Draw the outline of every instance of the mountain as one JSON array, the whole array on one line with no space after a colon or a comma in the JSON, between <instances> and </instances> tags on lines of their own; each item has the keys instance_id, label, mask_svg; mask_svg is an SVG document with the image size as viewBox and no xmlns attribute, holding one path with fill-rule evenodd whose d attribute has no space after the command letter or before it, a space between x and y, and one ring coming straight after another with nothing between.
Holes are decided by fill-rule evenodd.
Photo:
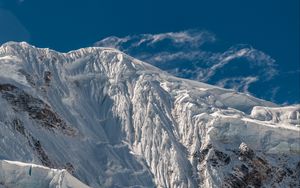
<instances>
[{"instance_id":1,"label":"mountain","mask_svg":"<svg viewBox=\"0 0 300 188\"><path fill-rule=\"evenodd\" d=\"M65 53L61 53L48 49L37 48L26 43L17 43L11 42L0 46L0 159L5 160L26 162L57 169L64 169L71 175L91 187L227 187L294 187L299 186L300 166L300 145L299 141L300 127L300 105L281 107L273 103L258 99L250 95L194 81L177 78L148 64L133 58L115 49L96 47L85 48ZM11 174L12 182L20 183L24 180Z\"/></svg>"}]
</instances>

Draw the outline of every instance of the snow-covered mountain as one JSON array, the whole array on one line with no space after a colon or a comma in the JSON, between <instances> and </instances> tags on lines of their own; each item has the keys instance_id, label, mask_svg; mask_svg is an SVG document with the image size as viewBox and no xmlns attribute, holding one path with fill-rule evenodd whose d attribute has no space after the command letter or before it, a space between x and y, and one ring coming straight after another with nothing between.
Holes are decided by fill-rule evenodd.
<instances>
[{"instance_id":1,"label":"snow-covered mountain","mask_svg":"<svg viewBox=\"0 0 300 188\"><path fill-rule=\"evenodd\" d=\"M49 49L40 49L25 43L6 43L0 47L0 159L32 163L56 169L65 169L82 182L91 187L248 187L293 187L300 186L300 137L300 106L280 107L275 104L255 98L249 95L198 82L176 78L146 63L142 62L114 49L97 47L81 49L62 54ZM0 187L8 179L2 177L3 161L0 167ZM20 178L11 174L12 182L21 183L25 177ZM44 182L50 180L47 175ZM48 169L47 173L53 170Z\"/></svg>"}]
</instances>

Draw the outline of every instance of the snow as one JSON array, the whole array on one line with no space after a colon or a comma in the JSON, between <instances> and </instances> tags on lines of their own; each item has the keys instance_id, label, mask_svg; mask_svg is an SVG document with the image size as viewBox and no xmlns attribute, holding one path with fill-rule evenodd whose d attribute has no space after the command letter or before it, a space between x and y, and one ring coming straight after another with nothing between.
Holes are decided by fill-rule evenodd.
<instances>
[{"instance_id":1,"label":"snow","mask_svg":"<svg viewBox=\"0 0 300 188\"><path fill-rule=\"evenodd\" d=\"M300 105L293 105L295 106L290 106L278 108L274 108L259 106L254 107L251 113L251 117L256 119L259 120L275 124L283 124L294 125L299 127L300 125Z\"/></svg>"},{"instance_id":2,"label":"snow","mask_svg":"<svg viewBox=\"0 0 300 188\"><path fill-rule=\"evenodd\" d=\"M62 185L68 186L75 182L74 177L91 187L200 187L218 187L234 166L240 163L234 153L229 154L232 158L230 164L221 168L212 166L209 159L215 155L212 150L199 158L198 154L210 146L226 154L230 150L238 150L242 142L261 155L272 165L277 165L273 155L280 157L283 152L287 157L287 167L296 164L299 151L299 106L280 107L270 102L258 99L252 96L198 82L174 77L148 64L135 59L115 49L97 47L80 49L66 53L61 53L48 49L37 48L25 43L6 43L0 47L0 158L37 164L37 165L2 161L2 164L8 165L9 183L20 181L28 181L25 177L29 165L42 172L39 177L30 183L38 183L56 186L63 176ZM19 96L18 100L24 100L25 93L32 96L29 101L25 101L36 108L47 108L50 118L37 119L31 108L25 108L23 102L14 102L10 96ZM1 90L1 84L11 84L20 89L11 91ZM22 178L17 180L10 170L12 166ZM47 72L51 72L50 81L44 79ZM57 123L49 127L45 124L50 120ZM39 166L49 165L52 169ZM71 172L56 169L67 169ZM63 124L64 128L59 127Z\"/></svg>"},{"instance_id":3,"label":"snow","mask_svg":"<svg viewBox=\"0 0 300 188\"><path fill-rule=\"evenodd\" d=\"M87 188L89 187L82 183L77 179L70 175L67 171L63 170L52 169L39 165L32 164L28 163L24 163L16 161L0 160L0 183L3 187L26 188L70 188L68 187L77 188Z\"/></svg>"}]
</instances>

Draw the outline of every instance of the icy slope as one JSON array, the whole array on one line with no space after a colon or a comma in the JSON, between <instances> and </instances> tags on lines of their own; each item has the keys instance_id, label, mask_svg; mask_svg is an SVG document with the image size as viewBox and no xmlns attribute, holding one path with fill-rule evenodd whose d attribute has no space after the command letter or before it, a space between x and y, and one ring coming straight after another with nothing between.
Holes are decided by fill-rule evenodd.
<instances>
[{"instance_id":1,"label":"icy slope","mask_svg":"<svg viewBox=\"0 0 300 188\"><path fill-rule=\"evenodd\" d=\"M42 166L33 164L17 162L13 161L0 160L0 187L28 188L70 188L68 187L77 188L88 188L88 187L72 176L65 170L52 169Z\"/></svg>"},{"instance_id":2,"label":"icy slope","mask_svg":"<svg viewBox=\"0 0 300 188\"><path fill-rule=\"evenodd\" d=\"M0 46L0 158L33 163L59 169L64 168L81 181L92 187L226 187L267 186L278 187L299 185L300 165L299 124L299 106L282 108L268 102L243 94L198 82L176 78L152 66L130 57L117 50L106 48L87 48L65 53L60 53L47 49L39 49L24 43L8 43ZM280 117L280 122L263 118L267 113L260 109L269 109L273 117Z\"/></svg>"}]
</instances>

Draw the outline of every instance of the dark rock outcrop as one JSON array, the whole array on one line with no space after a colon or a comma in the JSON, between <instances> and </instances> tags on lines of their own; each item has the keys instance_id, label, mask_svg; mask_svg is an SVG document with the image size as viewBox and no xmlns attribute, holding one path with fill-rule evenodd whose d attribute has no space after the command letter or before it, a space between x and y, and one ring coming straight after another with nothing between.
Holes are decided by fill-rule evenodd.
<instances>
[{"instance_id":1,"label":"dark rock outcrop","mask_svg":"<svg viewBox=\"0 0 300 188\"><path fill-rule=\"evenodd\" d=\"M13 85L9 84L0 84L0 93L2 94L2 98L6 99L12 106L16 112L27 112L31 119L36 120L37 124L49 130L58 130L64 134L72 136L76 134L75 129L71 127L56 113L51 109L51 107L42 100L34 97L23 90Z\"/></svg>"}]
</instances>

